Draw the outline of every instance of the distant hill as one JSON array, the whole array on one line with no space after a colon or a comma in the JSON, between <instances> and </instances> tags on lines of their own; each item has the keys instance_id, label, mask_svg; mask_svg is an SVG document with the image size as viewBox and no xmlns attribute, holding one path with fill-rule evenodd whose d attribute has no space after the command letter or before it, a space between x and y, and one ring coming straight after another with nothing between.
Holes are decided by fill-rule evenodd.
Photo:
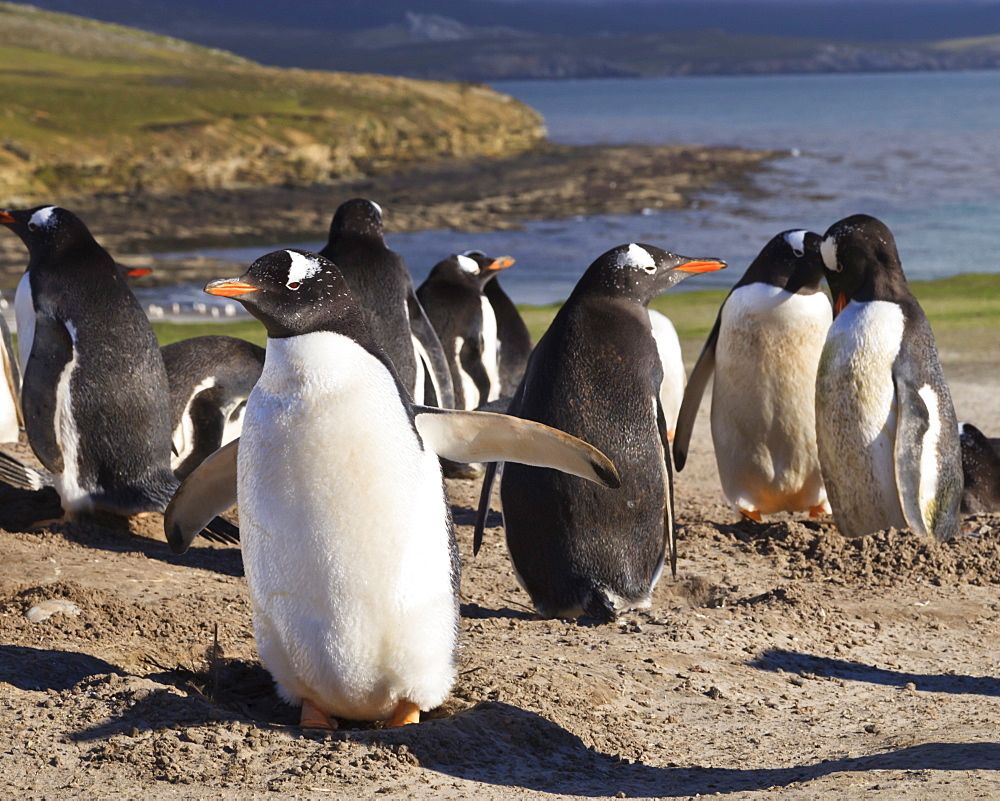
<instances>
[{"instance_id":1,"label":"distant hill","mask_svg":"<svg viewBox=\"0 0 1000 801\"><path fill-rule=\"evenodd\" d=\"M539 115L521 103L480 86L432 83L395 78L312 72L264 67L232 54L126 28L5 2L0 5L0 205L103 191L151 190L321 183L332 179L440 158L510 154L536 145L545 135Z\"/></svg>"},{"instance_id":2,"label":"distant hill","mask_svg":"<svg viewBox=\"0 0 1000 801\"><path fill-rule=\"evenodd\" d=\"M122 22L238 53L256 61L281 66L378 73L431 79L481 81L532 78L890 71L1000 68L1000 46L982 37L1000 33L1000 3L928 0L768 0L620 0L616 2L480 0L291 0L278 4L261 0L100 0L35 0L42 6Z\"/></svg>"}]
</instances>

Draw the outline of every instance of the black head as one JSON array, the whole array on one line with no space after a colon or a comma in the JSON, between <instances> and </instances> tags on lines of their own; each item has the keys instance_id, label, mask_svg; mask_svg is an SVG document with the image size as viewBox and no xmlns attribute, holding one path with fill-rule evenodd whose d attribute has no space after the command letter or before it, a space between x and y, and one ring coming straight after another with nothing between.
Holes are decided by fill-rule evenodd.
<instances>
[{"instance_id":1,"label":"black head","mask_svg":"<svg viewBox=\"0 0 1000 801\"><path fill-rule=\"evenodd\" d=\"M85 224L74 214L65 208L51 206L40 206L25 210L0 210L0 223L14 231L23 241L33 258L48 256L70 248L82 245L97 244Z\"/></svg>"},{"instance_id":2,"label":"black head","mask_svg":"<svg viewBox=\"0 0 1000 801\"><path fill-rule=\"evenodd\" d=\"M364 198L354 198L343 203L338 207L332 219L329 234L330 242L346 233L358 236L369 237L383 241L383 227L382 210L380 206L374 202Z\"/></svg>"},{"instance_id":3,"label":"black head","mask_svg":"<svg viewBox=\"0 0 1000 801\"><path fill-rule=\"evenodd\" d=\"M211 295L234 298L243 304L249 312L264 324L269 337L280 338L321 331L330 331L348 336L362 344L368 344L370 336L345 279L334 264L318 254L300 250L278 250L258 258L239 278L214 280L204 290Z\"/></svg>"},{"instance_id":4,"label":"black head","mask_svg":"<svg viewBox=\"0 0 1000 801\"><path fill-rule=\"evenodd\" d=\"M841 220L828 229L821 244L821 252L826 276L834 299L835 313L839 313L850 300L864 301L879 300L899 301L909 295L894 239L886 225L874 217L858 214Z\"/></svg>"},{"instance_id":5,"label":"black head","mask_svg":"<svg viewBox=\"0 0 1000 801\"><path fill-rule=\"evenodd\" d=\"M763 283L782 288L794 293L800 292L809 293L821 291L824 272L820 248L822 237L815 233L800 229L784 231L772 238L758 254L736 286L743 286L754 283Z\"/></svg>"},{"instance_id":6,"label":"black head","mask_svg":"<svg viewBox=\"0 0 1000 801\"><path fill-rule=\"evenodd\" d=\"M514 259L510 257L490 258L478 251L471 251L463 254L455 254L437 263L428 275L428 280L469 288L479 292L501 271L514 264Z\"/></svg>"},{"instance_id":7,"label":"black head","mask_svg":"<svg viewBox=\"0 0 1000 801\"><path fill-rule=\"evenodd\" d=\"M693 274L715 271L727 267L726 263L717 259L697 259L681 256L647 244L630 243L619 246L606 252L593 262L581 278L572 295L591 294L633 300L646 306L652 299L685 278Z\"/></svg>"}]
</instances>

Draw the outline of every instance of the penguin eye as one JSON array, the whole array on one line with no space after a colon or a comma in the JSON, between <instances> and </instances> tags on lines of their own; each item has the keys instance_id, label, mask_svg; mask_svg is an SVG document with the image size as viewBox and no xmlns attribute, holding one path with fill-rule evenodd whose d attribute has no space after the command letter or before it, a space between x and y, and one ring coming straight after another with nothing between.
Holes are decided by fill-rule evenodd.
<instances>
[{"instance_id":1,"label":"penguin eye","mask_svg":"<svg viewBox=\"0 0 1000 801\"><path fill-rule=\"evenodd\" d=\"M294 290L298 290L302 284L297 281L293 281L286 284L287 288Z\"/></svg>"},{"instance_id":2,"label":"penguin eye","mask_svg":"<svg viewBox=\"0 0 1000 801\"><path fill-rule=\"evenodd\" d=\"M37 230L38 226L38 225L32 222L29 222L27 226L27 227L29 231L33 231Z\"/></svg>"},{"instance_id":3,"label":"penguin eye","mask_svg":"<svg viewBox=\"0 0 1000 801\"><path fill-rule=\"evenodd\" d=\"M797 257L798 258L800 258L804 256L804 250L798 249L793 249L793 255Z\"/></svg>"},{"instance_id":4,"label":"penguin eye","mask_svg":"<svg viewBox=\"0 0 1000 801\"><path fill-rule=\"evenodd\" d=\"M657 269L654 263L651 265L647 265L642 268L646 273L651 275L656 273Z\"/></svg>"}]
</instances>

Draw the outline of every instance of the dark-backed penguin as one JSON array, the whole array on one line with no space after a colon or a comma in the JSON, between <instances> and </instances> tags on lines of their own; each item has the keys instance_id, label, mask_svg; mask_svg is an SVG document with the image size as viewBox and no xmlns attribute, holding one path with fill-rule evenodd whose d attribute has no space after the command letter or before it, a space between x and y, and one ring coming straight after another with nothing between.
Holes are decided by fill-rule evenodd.
<instances>
[{"instance_id":1,"label":"dark-backed penguin","mask_svg":"<svg viewBox=\"0 0 1000 801\"><path fill-rule=\"evenodd\" d=\"M713 327L691 375L680 412L674 448L675 466L679 472L685 465L694 422L707 382L715 373L711 409L711 428L719 474L726 499L740 515L760 521L761 515L787 511L809 511L811 516L829 512L816 446L815 391L818 364L832 319L832 306L823 290L823 265L819 250L821 238L813 232L794 230L779 233L768 242L724 300Z\"/></svg>"},{"instance_id":2,"label":"dark-backed penguin","mask_svg":"<svg viewBox=\"0 0 1000 801\"><path fill-rule=\"evenodd\" d=\"M190 338L163 346L161 350L169 384L173 451L170 464L176 476L182 480L211 453L240 435L246 401L263 368L265 350L259 346L236 337L211 335Z\"/></svg>"},{"instance_id":3,"label":"dark-backed penguin","mask_svg":"<svg viewBox=\"0 0 1000 801\"><path fill-rule=\"evenodd\" d=\"M458 612L459 560L438 456L460 461L520 460L557 467L605 484L616 482L613 465L593 447L546 427L502 415L413 406L391 362L371 334L343 276L329 260L305 251L283 250L258 258L240 278L213 281L205 288L210 294L235 298L265 325L268 336L264 369L248 400L242 436L205 460L182 485L166 514L168 542L181 553L205 520L238 497L242 530L242 550L259 655L285 701L301 705L304 725L335 726L331 717L408 723L445 700L454 680Z\"/></svg>"},{"instance_id":4,"label":"dark-backed penguin","mask_svg":"<svg viewBox=\"0 0 1000 801\"><path fill-rule=\"evenodd\" d=\"M634 243L617 247L600 256L585 272L532 353L525 375L510 404L510 414L547 424L594 443L616 463L622 488L609 493L548 470L504 464L500 491L507 545L516 575L541 617L575 617L585 614L607 622L625 608L648 606L668 549L672 572L676 570L672 477L665 419L659 397L662 369L647 309L650 300L691 274L717 270L726 265L715 259L690 259L647 245ZM484 482L475 542L478 548L495 470L491 464Z\"/></svg>"},{"instance_id":5,"label":"dark-backed penguin","mask_svg":"<svg viewBox=\"0 0 1000 801\"><path fill-rule=\"evenodd\" d=\"M28 210L0 210L0 222L18 234L28 248L30 260L15 297L23 380L21 400L29 442L38 459L52 473L66 517L97 509L124 515L163 510L178 485L170 469L170 417L166 374L154 332L112 257L96 242L82 221L66 209L46 205Z\"/></svg>"},{"instance_id":6,"label":"dark-backed penguin","mask_svg":"<svg viewBox=\"0 0 1000 801\"><path fill-rule=\"evenodd\" d=\"M451 372L456 408L469 410L498 399L501 395L497 320L493 309L483 292L485 285L494 279L497 271L509 265L505 260L495 260L483 268L470 256L454 254L436 264L416 292L417 296L440 340Z\"/></svg>"},{"instance_id":7,"label":"dark-backed penguin","mask_svg":"<svg viewBox=\"0 0 1000 801\"><path fill-rule=\"evenodd\" d=\"M979 514L1000 511L1000 445L1000 441L988 438L974 425L967 423L960 423L959 429L963 476L963 490L961 506L961 514Z\"/></svg>"},{"instance_id":8,"label":"dark-backed penguin","mask_svg":"<svg viewBox=\"0 0 1000 801\"><path fill-rule=\"evenodd\" d=\"M500 397L508 398L512 396L523 376L533 345L529 330L514 303L501 286L499 278L495 277L492 281L487 282L483 291L492 309L496 323L499 358L499 368L501 388ZM470 250L462 254L475 260L482 271L494 271L514 265L515 260L509 256L493 258L478 250Z\"/></svg>"},{"instance_id":9,"label":"dark-backed penguin","mask_svg":"<svg viewBox=\"0 0 1000 801\"><path fill-rule=\"evenodd\" d=\"M820 360L816 396L817 440L821 468L835 522L845 536L856 537L891 527L908 528L944 541L958 533L962 486L962 468L957 421L928 320L907 285L892 234L881 221L866 215L853 215L830 226L822 242L821 252L836 311Z\"/></svg>"},{"instance_id":10,"label":"dark-backed penguin","mask_svg":"<svg viewBox=\"0 0 1000 801\"><path fill-rule=\"evenodd\" d=\"M660 398L667 426L668 441L674 441L677 419L681 405L686 384L686 375L680 343L676 330L671 320L660 312L650 309L648 312L650 319L652 334L657 347L663 373L660 389Z\"/></svg>"},{"instance_id":11,"label":"dark-backed penguin","mask_svg":"<svg viewBox=\"0 0 1000 801\"><path fill-rule=\"evenodd\" d=\"M452 381L442 346L415 293L411 276L402 257L387 247L384 240L382 211L378 204L363 198L355 198L340 204L332 218L327 245L319 253L339 266L363 314L368 328L394 364L407 391L415 401L450 408L454 406Z\"/></svg>"},{"instance_id":12,"label":"dark-backed penguin","mask_svg":"<svg viewBox=\"0 0 1000 801\"><path fill-rule=\"evenodd\" d=\"M18 442L20 429L24 427L20 401L21 383L20 373L14 351L10 331L5 318L0 313L0 359L2 359L3 380L0 384L0 442Z\"/></svg>"}]
</instances>

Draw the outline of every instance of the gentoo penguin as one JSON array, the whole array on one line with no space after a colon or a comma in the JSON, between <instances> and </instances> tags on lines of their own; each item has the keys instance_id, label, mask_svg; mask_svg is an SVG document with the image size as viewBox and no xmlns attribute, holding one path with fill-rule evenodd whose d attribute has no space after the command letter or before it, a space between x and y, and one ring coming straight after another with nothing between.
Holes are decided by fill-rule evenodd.
<instances>
[{"instance_id":1,"label":"gentoo penguin","mask_svg":"<svg viewBox=\"0 0 1000 801\"><path fill-rule=\"evenodd\" d=\"M24 425L20 402L21 382L17 361L15 357L9 328L5 318L0 313L0 357L2 364L4 381L0 383L0 442L18 442L20 430Z\"/></svg>"},{"instance_id":2,"label":"gentoo penguin","mask_svg":"<svg viewBox=\"0 0 1000 801\"><path fill-rule=\"evenodd\" d=\"M261 257L239 278L213 281L205 288L210 294L235 298L265 325L268 336L264 369L248 400L241 438L207 458L182 485L166 514L165 529L172 547L181 553L203 521L238 497L242 530L242 549L258 651L283 700L302 705L303 725L335 726L330 717L408 723L446 699L454 680L458 611L459 561L438 455L463 462L503 458L555 465L606 484L616 482L613 465L592 447L552 429L499 415L413 406L391 362L371 334L343 276L326 258L303 251L283 250Z\"/></svg>"},{"instance_id":3,"label":"gentoo penguin","mask_svg":"<svg viewBox=\"0 0 1000 801\"><path fill-rule=\"evenodd\" d=\"M585 272L532 353L525 375L511 402L509 413L550 425L595 444L617 464L622 487L614 493L592 488L548 470L504 464L500 490L508 550L518 579L541 617L576 617L583 614L608 622L625 608L648 606L668 548L672 572L676 570L676 547L673 516L672 477L665 420L659 397L662 369L647 310L648 301L689 275L724 268L723 261L682 257L648 245L633 243L617 247L600 256ZM479 546L495 468L491 465L484 482L474 548Z\"/></svg>"},{"instance_id":4,"label":"gentoo penguin","mask_svg":"<svg viewBox=\"0 0 1000 801\"><path fill-rule=\"evenodd\" d=\"M963 478L957 421L928 320L907 286L892 234L881 221L866 215L853 215L830 226L822 242L821 252L836 311L820 360L816 396L817 442L821 467L835 523L845 536L855 537L891 527L908 528L944 541L958 533Z\"/></svg>"},{"instance_id":5,"label":"gentoo penguin","mask_svg":"<svg viewBox=\"0 0 1000 801\"><path fill-rule=\"evenodd\" d=\"M447 408L454 407L452 383L442 345L415 294L411 277L401 256L387 247L384 240L382 210L375 202L355 197L338 206L331 222L328 243L319 253L339 266L364 316L365 322L375 339L393 362L406 389L416 403L430 403ZM432 388L434 397L428 397L427 387Z\"/></svg>"},{"instance_id":6,"label":"gentoo penguin","mask_svg":"<svg viewBox=\"0 0 1000 801\"><path fill-rule=\"evenodd\" d=\"M976 514L1000 511L1000 453L997 446L997 440L990 440L974 424L962 423L959 428L963 473L963 490L961 508L962 514Z\"/></svg>"},{"instance_id":7,"label":"gentoo penguin","mask_svg":"<svg viewBox=\"0 0 1000 801\"><path fill-rule=\"evenodd\" d=\"M508 398L512 396L523 376L533 345L529 331L514 303L500 285L499 277L487 282L483 291L492 309L496 322L499 357L499 367L501 387L500 397ZM503 256L495 259L478 250L470 250L462 254L475 260L482 271L493 271L514 265L515 261L511 256Z\"/></svg>"},{"instance_id":8,"label":"gentoo penguin","mask_svg":"<svg viewBox=\"0 0 1000 801\"><path fill-rule=\"evenodd\" d=\"M652 334L657 347L663 373L660 389L660 400L667 426L668 441L674 441L677 418L680 409L686 382L686 374L679 339L674 326L670 319L658 311L650 309L648 312L650 319Z\"/></svg>"},{"instance_id":9,"label":"gentoo penguin","mask_svg":"<svg viewBox=\"0 0 1000 801\"><path fill-rule=\"evenodd\" d=\"M259 346L238 338L226 336L199 336L164 345L161 349L169 385L173 451L170 465L178 479L183 479L208 455L239 436L246 401L263 368L265 350Z\"/></svg>"},{"instance_id":10,"label":"gentoo penguin","mask_svg":"<svg viewBox=\"0 0 1000 801\"><path fill-rule=\"evenodd\" d=\"M170 417L166 373L153 330L113 259L93 238L81 220L66 209L48 205L27 210L0 210L0 222L18 234L29 250L29 265L17 288L15 303L19 337L18 346L23 373L22 404L29 443L39 460L53 475L66 517L97 509L124 515L163 510L178 485L170 469Z\"/></svg>"},{"instance_id":11,"label":"gentoo penguin","mask_svg":"<svg viewBox=\"0 0 1000 801\"><path fill-rule=\"evenodd\" d=\"M725 496L738 514L759 521L762 514L808 510L812 517L829 511L817 453L815 427L815 388L818 363L832 319L832 308L822 287L823 273L819 235L801 229L780 233L767 243L723 302L714 325L693 371L681 408L674 448L675 466L679 472L685 465L693 425L708 379L714 374L711 414L711 428L719 474Z\"/></svg>"},{"instance_id":12,"label":"gentoo penguin","mask_svg":"<svg viewBox=\"0 0 1000 801\"><path fill-rule=\"evenodd\" d=\"M503 260L495 260L483 269L471 257L459 254L451 256L437 263L415 293L440 340L449 366L454 390L455 408L470 410L499 398L501 394L497 321L493 308L483 293L484 286L494 278L497 272L510 264Z\"/></svg>"}]
</instances>

